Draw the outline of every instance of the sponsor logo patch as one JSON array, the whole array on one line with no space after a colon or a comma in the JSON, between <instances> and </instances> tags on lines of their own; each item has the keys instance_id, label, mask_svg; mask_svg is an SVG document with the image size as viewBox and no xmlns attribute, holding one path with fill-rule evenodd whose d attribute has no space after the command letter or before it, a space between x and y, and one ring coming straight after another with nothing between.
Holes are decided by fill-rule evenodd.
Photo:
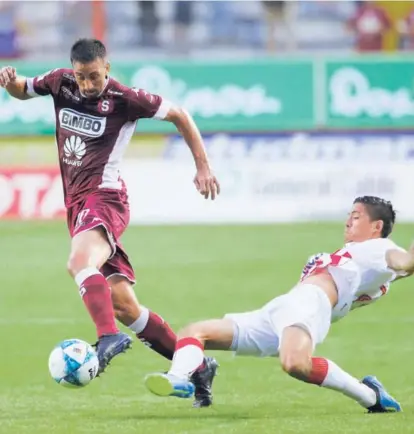
<instances>
[{"instance_id":1,"label":"sponsor logo patch","mask_svg":"<svg viewBox=\"0 0 414 434\"><path fill-rule=\"evenodd\" d=\"M90 137L100 137L104 133L106 126L106 118L93 116L87 114L81 113L71 109L61 109L59 113L59 119L60 127L70 131L76 132Z\"/></svg>"},{"instance_id":2,"label":"sponsor logo patch","mask_svg":"<svg viewBox=\"0 0 414 434\"><path fill-rule=\"evenodd\" d=\"M73 166L80 167L82 164L82 158L86 152L86 146L79 136L71 136L65 140L64 149L64 153L66 157L63 158L64 163Z\"/></svg>"}]
</instances>

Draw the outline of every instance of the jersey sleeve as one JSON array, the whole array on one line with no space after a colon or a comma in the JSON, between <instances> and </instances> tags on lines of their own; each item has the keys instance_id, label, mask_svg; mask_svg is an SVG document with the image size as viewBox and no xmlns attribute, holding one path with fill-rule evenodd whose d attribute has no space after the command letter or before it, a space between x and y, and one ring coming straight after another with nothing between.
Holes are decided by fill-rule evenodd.
<instances>
[{"instance_id":1,"label":"jersey sleeve","mask_svg":"<svg viewBox=\"0 0 414 434\"><path fill-rule=\"evenodd\" d=\"M389 250L398 250L402 252L407 252L407 250L401 247L396 244L391 240L387 239L388 242L389 240L389 244L384 254L384 260L386 268L391 271L395 274L394 279L397 277L404 277L409 275L410 274L405 271L401 270L400 271L396 271L389 267L386 260L386 252Z\"/></svg>"},{"instance_id":2,"label":"jersey sleeve","mask_svg":"<svg viewBox=\"0 0 414 434\"><path fill-rule=\"evenodd\" d=\"M159 120L163 120L172 106L172 103L158 95L152 94L142 89L130 88L127 93L128 103L127 107L129 120L136 120L140 118L151 118Z\"/></svg>"},{"instance_id":3,"label":"jersey sleeve","mask_svg":"<svg viewBox=\"0 0 414 434\"><path fill-rule=\"evenodd\" d=\"M324 255L328 255L325 253L318 253L313 255L308 258L306 263L302 270L300 277L300 281L301 281L310 274L311 270L315 268L317 261Z\"/></svg>"},{"instance_id":4,"label":"jersey sleeve","mask_svg":"<svg viewBox=\"0 0 414 434\"><path fill-rule=\"evenodd\" d=\"M319 253L309 257L307 262L304 267L302 271L300 281L302 281L306 278L313 274L317 274L321 272L326 269L330 269L333 267L341 267L348 263L352 258L352 257L346 248L343 248L331 254L329 253Z\"/></svg>"},{"instance_id":5,"label":"jersey sleeve","mask_svg":"<svg viewBox=\"0 0 414 434\"><path fill-rule=\"evenodd\" d=\"M399 250L406 253L406 250L402 248L395 243L391 240L387 238L378 238L380 239L371 240L370 244L366 243L366 257L370 258L370 267L378 269L384 272L390 272L394 273L394 278L398 276L405 276L408 274L403 271L395 271L389 267L386 259L386 255L389 250Z\"/></svg>"},{"instance_id":6,"label":"jersey sleeve","mask_svg":"<svg viewBox=\"0 0 414 434\"><path fill-rule=\"evenodd\" d=\"M34 97L50 95L54 96L58 94L60 88L60 84L62 79L63 69L55 69L45 73L41 75L29 78L26 79L26 92L29 96Z\"/></svg>"}]
</instances>

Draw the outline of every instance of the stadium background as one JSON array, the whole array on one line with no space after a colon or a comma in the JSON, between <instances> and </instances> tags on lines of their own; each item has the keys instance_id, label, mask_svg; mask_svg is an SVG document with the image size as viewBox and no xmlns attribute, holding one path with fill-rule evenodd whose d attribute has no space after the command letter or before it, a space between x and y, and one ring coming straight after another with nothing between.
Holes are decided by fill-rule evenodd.
<instances>
[{"instance_id":1,"label":"stadium background","mask_svg":"<svg viewBox=\"0 0 414 434\"><path fill-rule=\"evenodd\" d=\"M190 109L201 129L214 168L222 184L222 194L216 202L206 202L195 193L192 183L194 172L189 151L173 130L161 122L141 121L123 165L131 199L132 225L123 238L137 272L137 292L142 302L160 312L176 329L188 322L257 307L294 284L307 257L314 252L335 250L342 242L342 221L355 195L376 194L394 201L401 224L397 226L394 239L405 247L411 242L414 226L414 140L413 129L414 111L412 38L404 23L414 6L413 2L380 2L394 25L385 35L381 49L371 53L357 51L354 32L345 26L362 2L286 2L279 8L267 9L262 2L31 2L0 2L0 65L13 64L21 74L33 75L68 64L68 49L76 37L96 35L107 42L115 78L160 94ZM132 352L114 363L109 373L81 392L62 390L48 378L47 357L53 345L64 338L77 337L93 342L95 333L65 268L70 241L64 224L60 181L53 136L53 112L48 97L19 103L0 90L0 227L2 278L0 305L3 351L0 361L0 399L2 411L0 433L162 432L167 433L275 432L288 433L414 433L412 363L412 282L397 283L390 295L371 308L358 311L332 329L329 339L318 351L358 377L375 372L403 404L404 415L367 418L356 404L337 394L301 384L282 375L275 360L235 359L230 354L218 354L222 372L216 381L216 406L204 412L193 411L187 401L160 401L146 392L142 381L144 374L168 365L137 342Z\"/></svg>"}]
</instances>

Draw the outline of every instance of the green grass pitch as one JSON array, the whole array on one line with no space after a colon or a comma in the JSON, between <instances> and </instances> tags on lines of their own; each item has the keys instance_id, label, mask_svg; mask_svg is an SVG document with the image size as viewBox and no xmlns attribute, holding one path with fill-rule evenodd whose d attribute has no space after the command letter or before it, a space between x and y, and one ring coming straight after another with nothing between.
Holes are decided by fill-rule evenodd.
<instances>
[{"instance_id":1,"label":"green grass pitch","mask_svg":"<svg viewBox=\"0 0 414 434\"><path fill-rule=\"evenodd\" d=\"M403 405L404 414L367 415L361 407L338 393L298 382L282 373L277 359L235 358L229 353L214 353L222 366L215 383L215 406L210 409L194 410L189 400L163 399L151 395L142 385L146 373L167 369L167 362L136 341L131 351L115 360L106 374L83 390L68 390L57 385L49 376L47 365L49 352L58 341L73 337L95 342L95 332L73 282L66 273L65 266L70 241L64 223L15 223L1 222L0 227L2 282L0 305L1 339L0 375L0 434L144 433L186 434L229 433L246 434L256 433L307 434L342 433L414 433L414 278L395 284L388 295L372 306L361 308L333 327L327 340L316 353L330 358L357 377L375 373ZM138 281L136 290L142 303L160 313L176 329L191 321L221 316L228 312L244 311L259 307L273 297L287 290L296 282L307 255L321 251L333 251L342 245L342 227L338 224L300 224L292 225L236 226L131 227L124 236L124 242L135 267ZM410 242L414 233L414 225L399 225L393 238L406 247Z\"/></svg>"}]
</instances>

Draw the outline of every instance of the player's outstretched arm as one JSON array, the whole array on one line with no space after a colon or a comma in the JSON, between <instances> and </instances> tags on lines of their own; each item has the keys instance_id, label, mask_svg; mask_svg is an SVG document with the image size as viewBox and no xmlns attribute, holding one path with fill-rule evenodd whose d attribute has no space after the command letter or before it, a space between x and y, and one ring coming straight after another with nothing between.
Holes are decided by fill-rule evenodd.
<instances>
[{"instance_id":1,"label":"player's outstretched arm","mask_svg":"<svg viewBox=\"0 0 414 434\"><path fill-rule=\"evenodd\" d=\"M404 272L410 275L414 273L414 242L407 252L401 250L395 249L388 250L386 253L386 260L388 267L397 272Z\"/></svg>"},{"instance_id":2,"label":"player's outstretched arm","mask_svg":"<svg viewBox=\"0 0 414 434\"><path fill-rule=\"evenodd\" d=\"M26 77L17 76L15 67L7 66L0 69L0 87L5 88L8 93L15 98L22 100L26 100L31 98L26 92Z\"/></svg>"},{"instance_id":3,"label":"player's outstretched arm","mask_svg":"<svg viewBox=\"0 0 414 434\"><path fill-rule=\"evenodd\" d=\"M196 165L197 173L194 179L194 182L198 191L207 199L210 197L213 201L218 193L220 193L220 186L218 181L214 175L212 174L204 144L199 130L192 117L187 111L182 108L172 106L163 120L171 122L175 125L178 131L183 137L191 151Z\"/></svg>"}]
</instances>

